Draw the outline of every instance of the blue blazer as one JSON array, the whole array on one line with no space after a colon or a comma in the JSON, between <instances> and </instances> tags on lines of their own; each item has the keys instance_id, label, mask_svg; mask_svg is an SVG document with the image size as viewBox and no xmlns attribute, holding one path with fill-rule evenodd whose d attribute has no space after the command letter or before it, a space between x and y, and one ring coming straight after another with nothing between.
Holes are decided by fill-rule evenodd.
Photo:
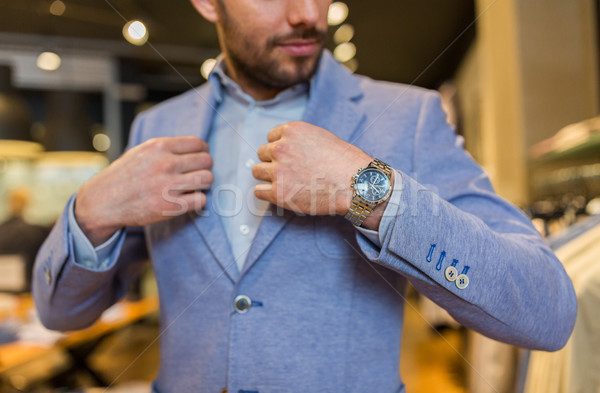
<instances>
[{"instance_id":1,"label":"blue blazer","mask_svg":"<svg viewBox=\"0 0 600 393\"><path fill-rule=\"evenodd\" d=\"M485 173L462 148L462 140L446 122L437 93L403 85L381 82L350 74L326 52L312 83L304 120L329 130L401 172L401 207L380 248L358 233L350 223L337 216L302 216L272 206L261 224L242 272L238 271L210 192L205 211L188 214L143 228L128 228L105 270L93 271L75 263L66 214L60 218L41 250L36 261L33 294L42 322L50 328L64 330L81 328L94 322L106 308L116 301L139 270L139 261L151 258L158 282L161 310L161 366L154 388L158 392L218 392L226 386L229 392L404 392L404 388L398 372L405 289L408 281L468 327L498 340L529 348L555 350L566 344L575 320L576 302L572 284L560 263L522 213L495 194ZM214 114L215 99L209 83L143 112L134 123L130 146L158 136L195 135L206 140ZM445 276L445 269L452 265L469 277L469 285L462 290ZM244 314L236 311L233 300L241 294L251 299L251 306Z\"/></svg>"}]
</instances>

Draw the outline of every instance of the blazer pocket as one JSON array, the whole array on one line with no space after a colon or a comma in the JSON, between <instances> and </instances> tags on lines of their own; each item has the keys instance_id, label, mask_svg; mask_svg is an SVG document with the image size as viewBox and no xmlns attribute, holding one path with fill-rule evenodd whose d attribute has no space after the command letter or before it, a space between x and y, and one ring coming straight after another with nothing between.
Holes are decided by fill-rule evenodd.
<instances>
[{"instance_id":1,"label":"blazer pocket","mask_svg":"<svg viewBox=\"0 0 600 393\"><path fill-rule=\"evenodd\" d=\"M362 257L362 255L355 238L356 236L356 231L352 224L340 216L315 216L315 242L317 250L325 257L333 259L357 259Z\"/></svg>"}]
</instances>

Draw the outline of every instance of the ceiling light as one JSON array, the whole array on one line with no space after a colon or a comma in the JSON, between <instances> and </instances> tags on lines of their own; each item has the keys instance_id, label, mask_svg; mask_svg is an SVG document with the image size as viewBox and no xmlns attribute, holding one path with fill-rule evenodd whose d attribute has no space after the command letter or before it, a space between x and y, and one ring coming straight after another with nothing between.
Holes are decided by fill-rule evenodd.
<instances>
[{"instance_id":1,"label":"ceiling light","mask_svg":"<svg viewBox=\"0 0 600 393\"><path fill-rule=\"evenodd\" d=\"M52 2L50 6L49 11L52 15L59 16L63 15L66 9L66 6L64 2L60 0L56 0Z\"/></svg>"},{"instance_id":2,"label":"ceiling light","mask_svg":"<svg viewBox=\"0 0 600 393\"><path fill-rule=\"evenodd\" d=\"M356 54L356 48L354 44L350 42L346 42L338 45L333 52L334 56L339 62L344 63L348 61L353 58Z\"/></svg>"},{"instance_id":3,"label":"ceiling light","mask_svg":"<svg viewBox=\"0 0 600 393\"><path fill-rule=\"evenodd\" d=\"M348 42L353 38L355 31L353 26L349 24L343 24L338 28L334 34L333 39L333 41L337 44Z\"/></svg>"},{"instance_id":4,"label":"ceiling light","mask_svg":"<svg viewBox=\"0 0 600 393\"><path fill-rule=\"evenodd\" d=\"M333 26L341 24L347 18L349 11L348 7L345 3L341 2L333 2L329 7L327 19L330 26Z\"/></svg>"},{"instance_id":5,"label":"ceiling light","mask_svg":"<svg viewBox=\"0 0 600 393\"><path fill-rule=\"evenodd\" d=\"M143 45L147 42L149 35L148 30L145 25L141 21L137 20L133 20L126 23L123 28L123 35L126 40L132 44L139 46Z\"/></svg>"},{"instance_id":6,"label":"ceiling light","mask_svg":"<svg viewBox=\"0 0 600 393\"><path fill-rule=\"evenodd\" d=\"M38 56L36 64L38 68L47 71L55 71L60 67L61 63L61 59L58 54L54 52L47 51L42 53Z\"/></svg>"},{"instance_id":7,"label":"ceiling light","mask_svg":"<svg viewBox=\"0 0 600 393\"><path fill-rule=\"evenodd\" d=\"M92 142L94 149L101 152L105 152L106 151L110 148L111 142L110 138L104 133L98 133L94 135Z\"/></svg>"},{"instance_id":8,"label":"ceiling light","mask_svg":"<svg viewBox=\"0 0 600 393\"><path fill-rule=\"evenodd\" d=\"M207 79L214 68L216 64L216 59L212 58L208 58L210 59L205 60L201 66L200 71L201 71L201 75L206 79Z\"/></svg>"}]
</instances>

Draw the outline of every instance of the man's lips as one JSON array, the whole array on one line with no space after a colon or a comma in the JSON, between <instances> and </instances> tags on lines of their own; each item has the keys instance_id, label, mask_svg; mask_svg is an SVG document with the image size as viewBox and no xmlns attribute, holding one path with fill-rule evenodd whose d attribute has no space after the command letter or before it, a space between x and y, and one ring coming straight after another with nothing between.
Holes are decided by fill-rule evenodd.
<instances>
[{"instance_id":1,"label":"man's lips","mask_svg":"<svg viewBox=\"0 0 600 393\"><path fill-rule=\"evenodd\" d=\"M292 40L287 40L276 45L287 53L293 56L310 56L316 51L317 47L318 41L314 39L296 39Z\"/></svg>"}]
</instances>

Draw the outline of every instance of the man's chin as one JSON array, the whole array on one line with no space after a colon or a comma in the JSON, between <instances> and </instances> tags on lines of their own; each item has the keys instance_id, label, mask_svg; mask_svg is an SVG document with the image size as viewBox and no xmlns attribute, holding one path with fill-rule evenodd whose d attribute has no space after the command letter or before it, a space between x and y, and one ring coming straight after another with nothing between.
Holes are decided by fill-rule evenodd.
<instances>
[{"instance_id":1,"label":"man's chin","mask_svg":"<svg viewBox=\"0 0 600 393\"><path fill-rule=\"evenodd\" d=\"M240 63L240 68L248 77L265 86L277 89L284 89L300 83L309 81L315 73L323 50L321 50L311 56L291 56L279 50L276 50L270 53L269 61L259 65L257 64L252 67L248 67L248 63ZM263 55L263 60L267 57Z\"/></svg>"},{"instance_id":2,"label":"man's chin","mask_svg":"<svg viewBox=\"0 0 600 393\"><path fill-rule=\"evenodd\" d=\"M269 80L273 87L284 88L290 87L297 84L309 81L315 73L316 69L316 63L313 59L309 65L304 64L302 65L296 65L295 69L287 70L279 70L275 73L270 75Z\"/></svg>"},{"instance_id":3,"label":"man's chin","mask_svg":"<svg viewBox=\"0 0 600 393\"><path fill-rule=\"evenodd\" d=\"M277 72L279 77L275 79L286 80L292 85L310 80L315 73L322 53L322 50L309 56L288 56L286 60L279 62L280 66L280 70Z\"/></svg>"}]
</instances>

